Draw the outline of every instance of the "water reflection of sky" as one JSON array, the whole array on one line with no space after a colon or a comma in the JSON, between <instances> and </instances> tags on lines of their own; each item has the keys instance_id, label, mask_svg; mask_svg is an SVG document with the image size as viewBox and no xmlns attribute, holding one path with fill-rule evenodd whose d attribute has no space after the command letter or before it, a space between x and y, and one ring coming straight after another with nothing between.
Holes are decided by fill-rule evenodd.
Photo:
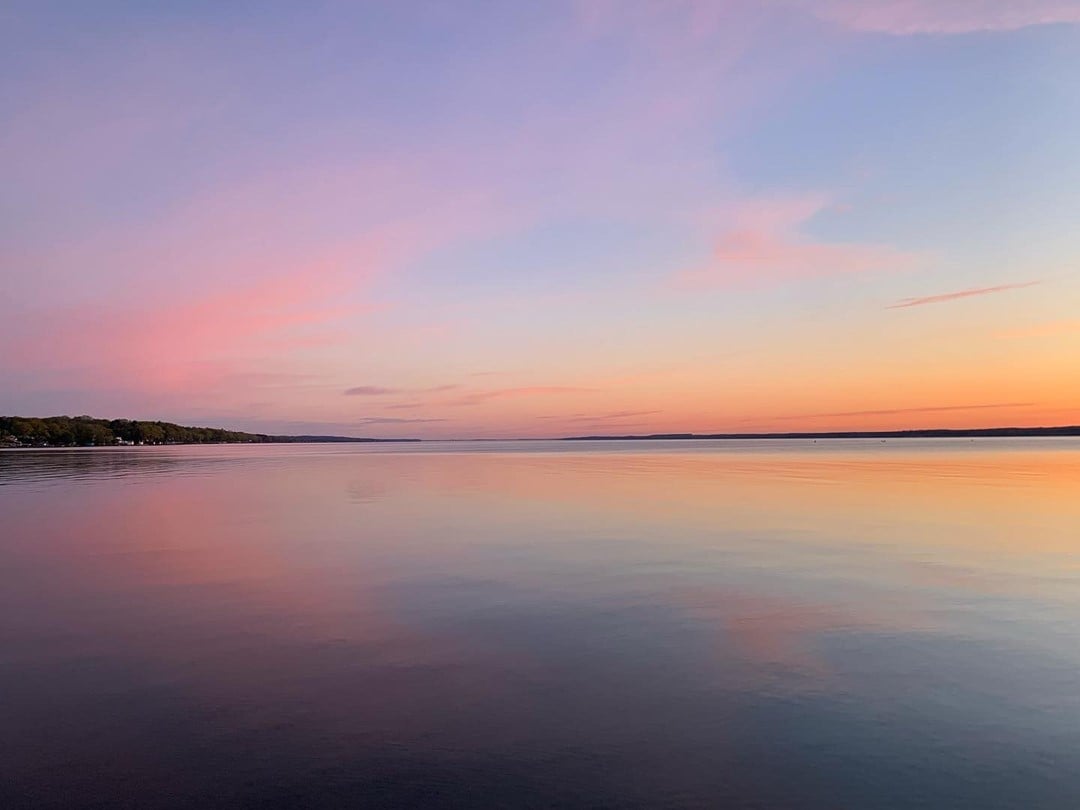
<instances>
[{"instance_id":1,"label":"water reflection of sky","mask_svg":"<svg viewBox=\"0 0 1080 810\"><path fill-rule=\"evenodd\" d=\"M879 807L1065 807L1080 799L1080 555L1080 444L999 443L813 447L548 449L547 445L398 453L364 448L185 448L2 454L0 570L0 735L9 774L0 798L30 806L93 806L101 796L129 796L131 806L182 806L210 798L240 806L354 803L477 805Z\"/></svg>"}]
</instances>

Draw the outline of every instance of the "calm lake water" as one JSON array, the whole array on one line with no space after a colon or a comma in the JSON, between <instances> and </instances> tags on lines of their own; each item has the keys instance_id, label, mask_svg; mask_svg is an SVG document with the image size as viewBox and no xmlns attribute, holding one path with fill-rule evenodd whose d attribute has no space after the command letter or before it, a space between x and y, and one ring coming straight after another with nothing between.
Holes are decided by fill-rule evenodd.
<instances>
[{"instance_id":1,"label":"calm lake water","mask_svg":"<svg viewBox=\"0 0 1080 810\"><path fill-rule=\"evenodd\" d=\"M0 808L316 807L847 808L1080 808L1080 440L864 441L808 442L426 443L422 445L227 446L0 452Z\"/></svg>"}]
</instances>

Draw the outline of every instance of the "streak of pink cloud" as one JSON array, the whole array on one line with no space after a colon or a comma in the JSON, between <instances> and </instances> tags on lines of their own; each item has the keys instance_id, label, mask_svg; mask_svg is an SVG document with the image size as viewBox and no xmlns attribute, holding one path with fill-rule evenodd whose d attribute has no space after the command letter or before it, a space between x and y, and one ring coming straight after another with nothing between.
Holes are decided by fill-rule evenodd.
<instances>
[{"instance_id":1,"label":"streak of pink cloud","mask_svg":"<svg viewBox=\"0 0 1080 810\"><path fill-rule=\"evenodd\" d=\"M954 300L1003 292L1026 288L1038 285L1040 281L1007 284L980 288L974 288L934 295L921 297L905 298L885 308L894 309L907 308L951 301Z\"/></svg>"},{"instance_id":2,"label":"streak of pink cloud","mask_svg":"<svg viewBox=\"0 0 1080 810\"><path fill-rule=\"evenodd\" d=\"M544 386L526 386L487 390L470 393L444 404L455 406L465 406L481 404L488 401L512 398L527 398L531 397L593 392L597 389L575 386L548 385Z\"/></svg>"},{"instance_id":3,"label":"streak of pink cloud","mask_svg":"<svg viewBox=\"0 0 1080 810\"><path fill-rule=\"evenodd\" d=\"M846 417L874 416L936 413L943 412L1026 408L1035 407L1038 403L1026 402L1009 402L960 405L944 405L867 410L825 413L818 413L771 417L777 420L793 421L807 419Z\"/></svg>"},{"instance_id":4,"label":"streak of pink cloud","mask_svg":"<svg viewBox=\"0 0 1080 810\"><path fill-rule=\"evenodd\" d=\"M304 272L275 277L253 284L175 301L150 300L138 308L92 304L70 307L61 316L33 322L28 317L16 326L11 352L3 364L6 370L63 371L67 380L84 386L129 385L145 392L192 389L241 371L240 359L258 352L280 354L294 341L303 348L312 339L309 330L356 313L358 307L340 303L337 296L347 288L348 279L326 268L312 268Z\"/></svg>"}]
</instances>

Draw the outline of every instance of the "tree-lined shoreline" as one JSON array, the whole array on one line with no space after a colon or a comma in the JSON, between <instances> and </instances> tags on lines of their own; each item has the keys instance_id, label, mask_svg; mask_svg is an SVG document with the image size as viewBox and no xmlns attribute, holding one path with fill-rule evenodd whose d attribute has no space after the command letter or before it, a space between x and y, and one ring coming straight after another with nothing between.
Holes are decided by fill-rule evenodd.
<instances>
[{"instance_id":1,"label":"tree-lined shoreline","mask_svg":"<svg viewBox=\"0 0 1080 810\"><path fill-rule=\"evenodd\" d=\"M219 428L184 426L169 422L120 419L107 420L86 416L19 417L13 416L0 416L0 447L97 447L153 445L265 443L303 443L417 441L410 439L386 439L307 435L301 436L274 435L236 431Z\"/></svg>"}]
</instances>

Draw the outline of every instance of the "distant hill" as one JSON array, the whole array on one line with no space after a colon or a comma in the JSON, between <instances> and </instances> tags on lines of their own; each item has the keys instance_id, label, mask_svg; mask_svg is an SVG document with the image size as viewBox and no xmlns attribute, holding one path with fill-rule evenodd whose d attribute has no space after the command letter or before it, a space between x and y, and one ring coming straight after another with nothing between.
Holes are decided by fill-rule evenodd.
<instances>
[{"instance_id":1,"label":"distant hill","mask_svg":"<svg viewBox=\"0 0 1080 810\"><path fill-rule=\"evenodd\" d=\"M973 429L929 429L878 431L791 432L787 433L734 433L702 434L684 433L637 435L598 435L566 437L562 441L643 440L677 440L700 439L718 440L777 439L816 439L865 438L869 439L938 438L1021 437L1049 437L1080 436L1080 426L1058 426L1054 427L1012 427Z\"/></svg>"},{"instance_id":2,"label":"distant hill","mask_svg":"<svg viewBox=\"0 0 1080 810\"><path fill-rule=\"evenodd\" d=\"M0 417L0 447L47 447L251 443L299 443L420 441L416 439L386 439L307 435L293 436L248 433L217 428L183 426L168 422L119 419L113 420L99 419L87 416L55 416L51 417Z\"/></svg>"}]
</instances>

